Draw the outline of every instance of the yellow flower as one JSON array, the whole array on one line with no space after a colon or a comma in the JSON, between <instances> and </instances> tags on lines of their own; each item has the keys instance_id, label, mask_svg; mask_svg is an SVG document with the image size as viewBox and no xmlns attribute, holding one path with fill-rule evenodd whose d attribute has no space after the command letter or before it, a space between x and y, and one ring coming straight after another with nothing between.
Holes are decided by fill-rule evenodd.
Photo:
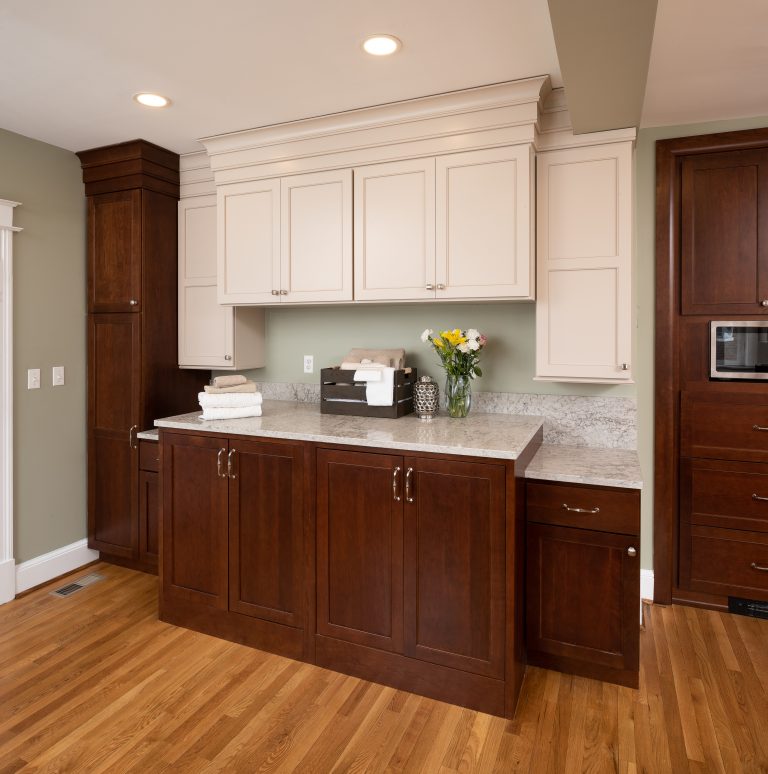
<instances>
[{"instance_id":1,"label":"yellow flower","mask_svg":"<svg viewBox=\"0 0 768 774\"><path fill-rule=\"evenodd\" d=\"M440 333L441 337L447 341L451 345L455 347L462 343L466 343L467 339L461 335L460 329L455 329L452 331L444 331Z\"/></svg>"},{"instance_id":2,"label":"yellow flower","mask_svg":"<svg viewBox=\"0 0 768 774\"><path fill-rule=\"evenodd\" d=\"M435 347L440 348L444 348L444 343L441 338L438 336L433 338L432 342Z\"/></svg>"}]
</instances>

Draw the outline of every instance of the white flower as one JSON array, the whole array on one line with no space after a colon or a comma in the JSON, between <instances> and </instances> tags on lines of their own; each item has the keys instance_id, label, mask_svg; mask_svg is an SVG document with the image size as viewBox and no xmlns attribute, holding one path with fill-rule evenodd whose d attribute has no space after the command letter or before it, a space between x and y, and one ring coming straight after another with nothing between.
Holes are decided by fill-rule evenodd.
<instances>
[{"instance_id":1,"label":"white flower","mask_svg":"<svg viewBox=\"0 0 768 774\"><path fill-rule=\"evenodd\" d=\"M422 342L426 343L429 339L432 334L433 334L433 330L431 329L425 329L422 333L420 337Z\"/></svg>"},{"instance_id":2,"label":"white flower","mask_svg":"<svg viewBox=\"0 0 768 774\"><path fill-rule=\"evenodd\" d=\"M470 339L467 344L469 350L475 351L479 350L480 346L477 340L475 339Z\"/></svg>"},{"instance_id":3,"label":"white flower","mask_svg":"<svg viewBox=\"0 0 768 774\"><path fill-rule=\"evenodd\" d=\"M480 334L476 329L468 329L466 332L467 339L468 338L472 340L476 340L479 338Z\"/></svg>"},{"instance_id":4,"label":"white flower","mask_svg":"<svg viewBox=\"0 0 768 774\"><path fill-rule=\"evenodd\" d=\"M458 344L457 348L459 351L466 354L470 351L470 344L473 342L465 343Z\"/></svg>"}]
</instances>

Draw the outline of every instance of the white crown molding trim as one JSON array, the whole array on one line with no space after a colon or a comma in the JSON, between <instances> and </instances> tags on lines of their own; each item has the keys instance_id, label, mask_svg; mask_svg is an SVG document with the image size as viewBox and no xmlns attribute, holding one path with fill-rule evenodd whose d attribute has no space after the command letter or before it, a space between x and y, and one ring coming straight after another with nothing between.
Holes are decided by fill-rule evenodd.
<instances>
[{"instance_id":1,"label":"white crown molding trim","mask_svg":"<svg viewBox=\"0 0 768 774\"><path fill-rule=\"evenodd\" d=\"M29 560L18 565L15 570L15 581L16 593L20 593L45 583L99 559L99 552L88 548L86 538L75 542Z\"/></svg>"},{"instance_id":2,"label":"white crown molding trim","mask_svg":"<svg viewBox=\"0 0 768 774\"><path fill-rule=\"evenodd\" d=\"M15 595L13 544L13 393L12 385L13 363L13 273L12 244L13 234L22 229L13 226L13 211L20 203L0 198L0 417L0 604L10 601Z\"/></svg>"}]
</instances>

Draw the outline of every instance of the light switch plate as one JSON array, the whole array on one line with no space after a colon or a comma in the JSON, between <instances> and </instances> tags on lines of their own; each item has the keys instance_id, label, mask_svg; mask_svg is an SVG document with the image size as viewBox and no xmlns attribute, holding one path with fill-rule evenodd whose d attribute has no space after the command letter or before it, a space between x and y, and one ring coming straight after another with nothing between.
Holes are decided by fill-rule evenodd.
<instances>
[{"instance_id":1,"label":"light switch plate","mask_svg":"<svg viewBox=\"0 0 768 774\"><path fill-rule=\"evenodd\" d=\"M65 370L63 366L53 366L52 369L52 386L61 386L65 385Z\"/></svg>"},{"instance_id":2,"label":"light switch plate","mask_svg":"<svg viewBox=\"0 0 768 774\"><path fill-rule=\"evenodd\" d=\"M28 369L28 377L27 386L28 390L36 389L40 389L41 385L40 378L40 369Z\"/></svg>"}]
</instances>

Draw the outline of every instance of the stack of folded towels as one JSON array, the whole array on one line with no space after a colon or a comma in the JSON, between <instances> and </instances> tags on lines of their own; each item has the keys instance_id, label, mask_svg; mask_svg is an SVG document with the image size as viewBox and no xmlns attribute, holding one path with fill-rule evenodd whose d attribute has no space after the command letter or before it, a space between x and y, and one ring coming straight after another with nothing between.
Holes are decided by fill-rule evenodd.
<instances>
[{"instance_id":1,"label":"stack of folded towels","mask_svg":"<svg viewBox=\"0 0 768 774\"><path fill-rule=\"evenodd\" d=\"M241 375L216 376L212 381L212 385L206 385L203 392L198 394L199 404L203 410L202 419L207 420L230 419L252 417L260 417L262 413L262 394L256 390L256 384Z\"/></svg>"}]
</instances>

